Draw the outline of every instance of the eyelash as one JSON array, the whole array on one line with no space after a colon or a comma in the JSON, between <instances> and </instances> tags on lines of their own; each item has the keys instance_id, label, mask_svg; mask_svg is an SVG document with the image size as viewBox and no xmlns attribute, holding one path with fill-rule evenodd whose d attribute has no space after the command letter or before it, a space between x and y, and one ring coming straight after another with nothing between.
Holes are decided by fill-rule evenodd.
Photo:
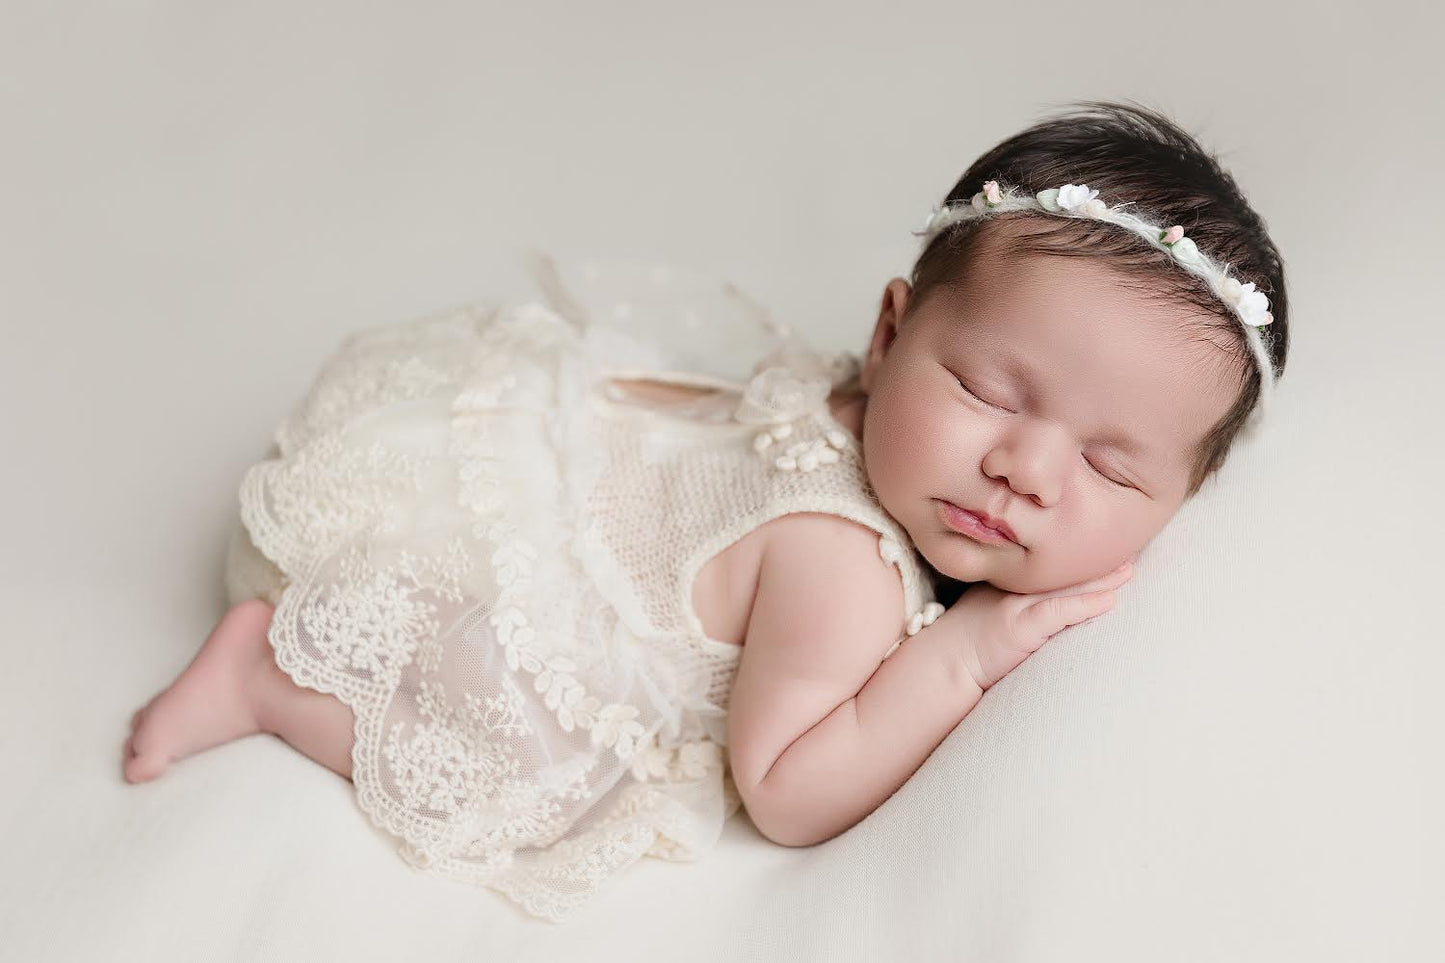
<instances>
[{"instance_id":1,"label":"eyelash","mask_svg":"<svg viewBox=\"0 0 1445 963\"><path fill-rule=\"evenodd\" d=\"M984 399L975 392L958 376L954 374L954 378L963 390L982 403L998 410L1007 411L1000 406L992 404Z\"/></svg>"},{"instance_id":2,"label":"eyelash","mask_svg":"<svg viewBox=\"0 0 1445 963\"><path fill-rule=\"evenodd\" d=\"M953 375L956 381L964 391L981 403L998 410L1007 411L1001 407L988 402L971 389L959 376ZM1084 462L1098 475L1118 487L1132 490L1135 486L1116 480L1105 474L1085 457Z\"/></svg>"},{"instance_id":3,"label":"eyelash","mask_svg":"<svg viewBox=\"0 0 1445 963\"><path fill-rule=\"evenodd\" d=\"M1126 483L1120 482L1106 475L1090 462L1086 459L1084 459L1096 473L1103 477L1118 487L1127 489L1136 487Z\"/></svg>"}]
</instances>

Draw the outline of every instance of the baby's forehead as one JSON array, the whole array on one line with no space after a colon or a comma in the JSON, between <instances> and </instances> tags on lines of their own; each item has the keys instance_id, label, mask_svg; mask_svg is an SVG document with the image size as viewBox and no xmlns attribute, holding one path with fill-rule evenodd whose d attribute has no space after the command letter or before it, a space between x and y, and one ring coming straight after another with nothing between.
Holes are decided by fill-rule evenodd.
<instances>
[{"instance_id":1,"label":"baby's forehead","mask_svg":"<svg viewBox=\"0 0 1445 963\"><path fill-rule=\"evenodd\" d=\"M1123 290L1144 298L1166 289L1167 268L1132 239L1103 234L1106 245L1089 244L1090 232L1102 232L1104 227L1054 218L1020 217L982 225L982 232L967 251L967 262L959 267L958 278L982 296L1005 297L1026 283L1067 288L1077 296Z\"/></svg>"},{"instance_id":2,"label":"baby's forehead","mask_svg":"<svg viewBox=\"0 0 1445 963\"><path fill-rule=\"evenodd\" d=\"M946 307L963 327L997 327L996 335L1027 334L1030 327L1050 328L1065 338L1086 332L1095 337L1117 337L1130 344L1141 341L1160 355L1161 362L1173 354L1195 364L1209 360L1219 362L1237 354L1235 343L1222 328L1219 316L1180 294L1162 266L1148 264L1151 251L1136 252L1139 259L1123 263L1116 257L1093 254L1074 234L1091 228L1066 222L1061 228L1027 222L1028 218L999 219L966 250L966 259L945 291Z\"/></svg>"},{"instance_id":3,"label":"baby's forehead","mask_svg":"<svg viewBox=\"0 0 1445 963\"><path fill-rule=\"evenodd\" d=\"M1196 318L1185 318L1179 306L1112 285L1097 286L1055 275L1041 283L1035 280L959 298L941 306L943 317L942 338L956 350L996 368L1009 377L1052 388L1057 395L1094 395L1128 386L1153 389L1146 393L1163 402L1181 391L1206 391L1217 384L1237 385L1242 375L1240 360L1231 353L1227 338Z\"/></svg>"}]
</instances>

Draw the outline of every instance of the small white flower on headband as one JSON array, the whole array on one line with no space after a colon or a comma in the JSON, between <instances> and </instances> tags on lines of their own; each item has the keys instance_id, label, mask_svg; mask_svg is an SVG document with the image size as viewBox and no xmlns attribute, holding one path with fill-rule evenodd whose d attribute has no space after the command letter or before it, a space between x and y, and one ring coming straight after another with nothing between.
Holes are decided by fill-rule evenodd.
<instances>
[{"instance_id":1,"label":"small white flower on headband","mask_svg":"<svg viewBox=\"0 0 1445 963\"><path fill-rule=\"evenodd\" d=\"M1051 213L1070 212L1093 218L1101 218L1106 216L1109 210L1108 205L1098 198L1098 190L1090 188L1086 185L1067 184L1060 188L1041 191L1035 195L1035 199L1043 209Z\"/></svg>"},{"instance_id":2,"label":"small white flower on headband","mask_svg":"<svg viewBox=\"0 0 1445 963\"><path fill-rule=\"evenodd\" d=\"M1058 189L1057 200L1059 207L1072 211L1077 210L1082 211L1087 203L1097 198L1099 190L1089 188L1085 185L1067 184Z\"/></svg>"},{"instance_id":3,"label":"small white flower on headband","mask_svg":"<svg viewBox=\"0 0 1445 963\"><path fill-rule=\"evenodd\" d=\"M1236 278L1230 277L1225 280L1222 286L1223 296L1227 303L1234 307L1246 323L1257 327L1271 323L1273 319L1270 311L1268 298L1262 293L1256 290L1253 282L1240 283Z\"/></svg>"}]
</instances>

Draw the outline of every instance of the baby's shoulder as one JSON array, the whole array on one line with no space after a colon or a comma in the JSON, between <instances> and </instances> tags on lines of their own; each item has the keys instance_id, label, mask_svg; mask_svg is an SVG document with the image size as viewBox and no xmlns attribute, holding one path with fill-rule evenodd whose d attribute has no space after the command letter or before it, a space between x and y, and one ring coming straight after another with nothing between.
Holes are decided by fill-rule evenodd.
<instances>
[{"instance_id":1,"label":"baby's shoulder","mask_svg":"<svg viewBox=\"0 0 1445 963\"><path fill-rule=\"evenodd\" d=\"M825 645L845 637L874 640L879 647L873 664L899 636L906 621L904 586L889 549L898 547L896 541L869 526L838 515L798 511L773 520L762 527L761 562L754 608L771 622L768 631L793 638L814 637Z\"/></svg>"}]
</instances>

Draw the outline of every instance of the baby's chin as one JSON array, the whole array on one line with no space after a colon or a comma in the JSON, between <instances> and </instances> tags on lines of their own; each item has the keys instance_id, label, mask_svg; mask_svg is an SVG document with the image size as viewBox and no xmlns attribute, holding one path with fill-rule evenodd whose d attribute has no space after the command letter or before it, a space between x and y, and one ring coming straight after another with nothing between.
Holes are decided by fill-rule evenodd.
<instances>
[{"instance_id":1,"label":"baby's chin","mask_svg":"<svg viewBox=\"0 0 1445 963\"><path fill-rule=\"evenodd\" d=\"M1004 546L969 545L973 550L965 554L939 551L940 547L951 547L945 542L942 546L934 544L916 545L922 558L937 572L949 580L966 583L987 583L1003 591L1019 594L1036 594L1058 590L1077 583L1083 578L1064 581L1041 570L1035 565L1019 564L1035 560L1032 556L1026 556L1022 547L1014 545Z\"/></svg>"},{"instance_id":2,"label":"baby's chin","mask_svg":"<svg viewBox=\"0 0 1445 963\"><path fill-rule=\"evenodd\" d=\"M944 535L936 541L929 539L915 541L915 546L923 560L938 574L949 580L969 584L986 582L1006 591L1019 591L1008 586L1018 583L1018 573L1009 571L1006 561L991 557L998 547L970 545L971 552L959 553L957 545L949 543L962 536ZM1023 551L1015 546L1014 551Z\"/></svg>"}]
</instances>

